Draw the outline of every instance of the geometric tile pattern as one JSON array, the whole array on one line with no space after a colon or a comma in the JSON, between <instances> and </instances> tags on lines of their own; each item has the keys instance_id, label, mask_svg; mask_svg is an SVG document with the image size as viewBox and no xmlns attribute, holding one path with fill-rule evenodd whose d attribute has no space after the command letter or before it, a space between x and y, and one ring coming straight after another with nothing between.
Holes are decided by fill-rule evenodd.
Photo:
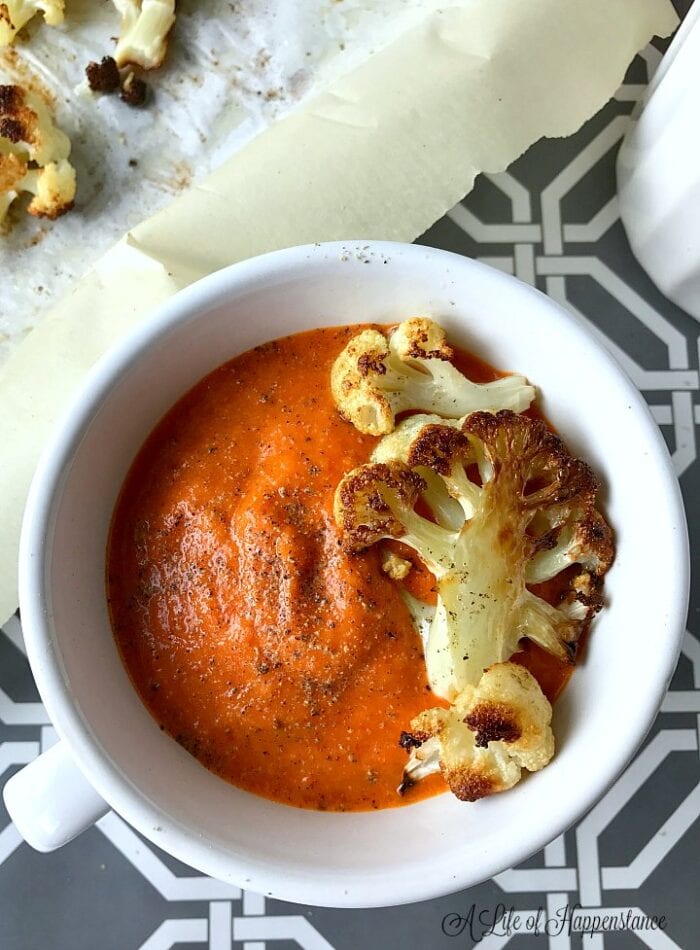
<instances>
[{"instance_id":1,"label":"geometric tile pattern","mask_svg":"<svg viewBox=\"0 0 700 950\"><path fill-rule=\"evenodd\" d=\"M23 844L0 804L0 950L166 950L171 947L248 950L335 950L464 947L566 950L624 950L636 948L695 950L699 946L695 887L700 873L700 590L696 584L682 657L662 710L645 744L626 772L581 822L522 865L462 894L409 907L366 911L338 911L281 904L210 879L183 866L144 840L114 813L58 853L40 856ZM614 158L633 107L661 56L652 46L636 60L615 99L571 139L539 142L506 173L481 177L472 193L424 236L420 242L480 258L535 285L580 315L615 355L647 399L667 441L684 492L694 545L700 528L698 434L700 429L699 324L660 295L634 261L620 225L615 195ZM55 741L55 735L37 695L25 660L19 619L11 619L0 634L0 783ZM627 929L583 937L576 931L584 916L624 916ZM541 922L539 934L507 927L508 909ZM485 923L459 930L473 904ZM650 929L651 917L665 916L664 929ZM578 906L572 923L565 915Z\"/></svg>"}]
</instances>

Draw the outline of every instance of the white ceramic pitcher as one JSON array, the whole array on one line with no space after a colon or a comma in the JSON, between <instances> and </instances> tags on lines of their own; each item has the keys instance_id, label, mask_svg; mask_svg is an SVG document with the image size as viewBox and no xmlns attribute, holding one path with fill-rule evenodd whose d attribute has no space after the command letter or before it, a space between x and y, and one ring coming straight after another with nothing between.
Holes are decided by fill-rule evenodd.
<instances>
[{"instance_id":1,"label":"white ceramic pitcher","mask_svg":"<svg viewBox=\"0 0 700 950\"><path fill-rule=\"evenodd\" d=\"M687 15L646 92L643 111L633 122L620 149L617 165L618 186L621 217L635 256L662 292L700 321L700 3L696 2Z\"/></svg>"}]
</instances>

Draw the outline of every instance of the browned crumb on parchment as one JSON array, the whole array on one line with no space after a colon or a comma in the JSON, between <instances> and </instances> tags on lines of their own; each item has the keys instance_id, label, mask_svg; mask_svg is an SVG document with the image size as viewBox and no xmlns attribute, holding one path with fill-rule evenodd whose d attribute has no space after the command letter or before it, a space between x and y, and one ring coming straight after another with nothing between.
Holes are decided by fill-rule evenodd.
<instances>
[{"instance_id":1,"label":"browned crumb on parchment","mask_svg":"<svg viewBox=\"0 0 700 950\"><path fill-rule=\"evenodd\" d=\"M100 63L94 62L88 63L85 71L89 87L92 91L97 92L108 93L116 91L120 85L120 75L116 62L112 56L104 56Z\"/></svg>"},{"instance_id":2,"label":"browned crumb on parchment","mask_svg":"<svg viewBox=\"0 0 700 950\"><path fill-rule=\"evenodd\" d=\"M133 71L130 71L123 80L121 86L120 98L126 103L131 106L138 107L142 106L146 103L148 96L148 86L141 78L137 77Z\"/></svg>"},{"instance_id":3,"label":"browned crumb on parchment","mask_svg":"<svg viewBox=\"0 0 700 950\"><path fill-rule=\"evenodd\" d=\"M106 55L99 63L93 61L88 64L85 70L88 85L93 92L107 94L119 92L120 100L133 107L142 107L148 99L148 86L132 69L120 70L114 58Z\"/></svg>"}]
</instances>

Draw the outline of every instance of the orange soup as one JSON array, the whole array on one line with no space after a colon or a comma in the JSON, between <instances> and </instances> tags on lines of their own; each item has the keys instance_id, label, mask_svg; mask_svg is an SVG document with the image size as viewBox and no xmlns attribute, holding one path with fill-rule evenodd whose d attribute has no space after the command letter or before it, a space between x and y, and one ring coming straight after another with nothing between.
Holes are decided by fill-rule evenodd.
<instances>
[{"instance_id":1,"label":"orange soup","mask_svg":"<svg viewBox=\"0 0 700 950\"><path fill-rule=\"evenodd\" d=\"M346 472L367 460L377 439L361 434L338 415L329 389L330 370L338 354L360 327L313 330L257 347L216 369L176 404L151 434L128 474L114 515L107 559L107 588L115 637L134 685L159 725L208 768L240 787L283 803L314 809L361 810L391 807L444 791L441 776L431 776L400 797L396 792L408 757L397 741L415 715L438 702L427 685L422 647L398 588L381 570L381 553L376 547L360 555L346 553L333 517L333 491ZM568 668L530 644L519 656L552 699L565 684ZM486 382L502 375L463 351L454 361L473 381ZM432 581L417 565L406 582L418 596L430 601Z\"/></svg>"}]
</instances>

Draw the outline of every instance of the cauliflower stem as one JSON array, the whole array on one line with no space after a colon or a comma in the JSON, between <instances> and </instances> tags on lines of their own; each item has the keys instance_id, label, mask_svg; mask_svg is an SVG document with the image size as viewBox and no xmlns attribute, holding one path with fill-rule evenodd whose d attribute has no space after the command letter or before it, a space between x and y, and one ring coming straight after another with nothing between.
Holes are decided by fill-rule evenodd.
<instances>
[{"instance_id":1,"label":"cauliflower stem","mask_svg":"<svg viewBox=\"0 0 700 950\"><path fill-rule=\"evenodd\" d=\"M49 25L57 25L64 21L64 0L0 0L0 47L10 45L14 40L21 29L38 13L43 13L45 22Z\"/></svg>"},{"instance_id":2,"label":"cauliflower stem","mask_svg":"<svg viewBox=\"0 0 700 950\"><path fill-rule=\"evenodd\" d=\"M168 36L176 19L175 0L113 0L114 5L121 18L121 29L114 57L118 66L137 65L146 70L156 69L161 65L166 55Z\"/></svg>"}]
</instances>

